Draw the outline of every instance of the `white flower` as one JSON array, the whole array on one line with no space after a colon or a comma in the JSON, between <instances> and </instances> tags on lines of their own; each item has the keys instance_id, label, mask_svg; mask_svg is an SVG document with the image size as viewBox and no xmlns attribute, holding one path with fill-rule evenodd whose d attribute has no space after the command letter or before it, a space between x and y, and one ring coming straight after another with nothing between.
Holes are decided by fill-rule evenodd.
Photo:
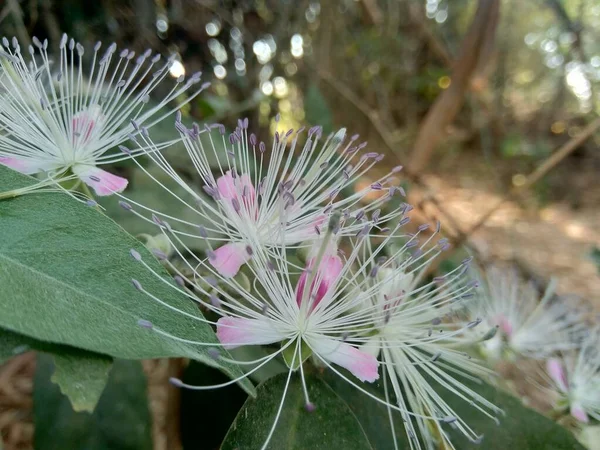
<instances>
[{"instance_id":1,"label":"white flower","mask_svg":"<svg viewBox=\"0 0 600 450\"><path fill-rule=\"evenodd\" d=\"M561 358L551 358L546 361L547 371L554 384L558 399L555 406L558 410L568 409L571 415L581 423L588 423L590 419L600 420L600 329L596 329L590 331L589 335L584 341L578 354L571 353L565 355Z\"/></svg>"},{"instance_id":2,"label":"white flower","mask_svg":"<svg viewBox=\"0 0 600 450\"><path fill-rule=\"evenodd\" d=\"M418 241L418 234L428 227L420 226L417 235L410 236L404 245L388 257L377 257L386 242L373 252L357 274L360 287L355 294L363 297L366 305L355 313L354 322L348 317L343 318L349 323L367 330L372 327L362 340L362 349L380 357L387 404L396 406L401 412L411 449L438 448L443 439L445 448L454 448L445 427L452 427L474 442L479 442L482 437L477 435L446 401L447 394L452 394L468 402L483 414L494 420L500 410L460 380L475 380L490 373L460 348L465 346L464 330L481 326L479 322L470 322L459 328L450 320L471 298L476 285L464 276L470 260L466 260L453 271L428 283L423 283L429 265L447 245L444 238L435 245L429 245L439 229L421 245Z\"/></svg>"},{"instance_id":3,"label":"white flower","mask_svg":"<svg viewBox=\"0 0 600 450\"><path fill-rule=\"evenodd\" d=\"M541 300L535 288L530 284L524 284L514 271L491 266L484 273L474 269L472 274L481 283L481 289L477 293L476 300L468 304L468 313L471 320L481 320L483 325L473 330L475 337L485 338L480 345L481 352L491 360L501 359L508 351L508 356L520 355L533 358L543 358L557 351L569 350L576 347L572 338L574 334L580 332L583 326L583 317L581 313L570 309L558 299L553 299L554 287L553 282L548 286ZM496 327L496 331L490 333Z\"/></svg>"},{"instance_id":4,"label":"white flower","mask_svg":"<svg viewBox=\"0 0 600 450\"><path fill-rule=\"evenodd\" d=\"M197 258L187 264L194 276L187 277L172 264L169 268L177 273L178 289L219 316L216 326L218 339L225 350L242 346L279 345L278 349L267 356L254 362L257 366L244 376L249 375L278 356L284 359L290 370L280 404L284 403L292 371L298 371L302 380L307 410L311 411L315 408L310 400L306 386L303 363L312 356L345 378L333 365L344 367L361 382L373 382L379 378L377 357L357 348L351 330L343 318L359 304L359 299L345 292L344 288L352 277L352 266L358 254L358 247L346 260L337 254L334 243L339 232L338 217L334 216L329 225L324 227L323 234L306 267L294 282L294 267L287 259L285 245L266 253L261 245L254 249L249 245L245 248L249 258L247 266L253 280L251 290L239 283L237 278L224 278L205 260ZM163 222L163 232L172 239L174 249L182 246L169 224ZM142 325L172 339L181 340L154 327L143 320ZM212 387L184 385L180 380L172 380L176 385L196 389L207 389ZM136 287L158 302L165 304L145 290L138 282L134 281ZM279 412L271 430L271 435L277 424ZM140 255L133 251L133 257L141 261ZM199 345L208 345L203 342L192 342ZM263 447L268 445L268 438ZM232 380L229 384L240 380Z\"/></svg>"},{"instance_id":5,"label":"white flower","mask_svg":"<svg viewBox=\"0 0 600 450\"><path fill-rule=\"evenodd\" d=\"M279 349L254 363L258 365L248 375L276 357L282 356L292 371L299 371L303 384L307 410L313 409L304 380L303 364L311 355L319 365L325 366L372 399L386 405L391 413L401 412L413 448L421 448L417 430L428 449L441 437L451 446L443 426L454 427L474 441L480 439L440 396L438 390L447 390L472 403L473 407L490 417L498 409L460 382L460 376L473 380L488 373L466 354L454 348L463 342L461 329L441 321L469 298L474 285L463 281L464 265L453 272L422 287L418 285L432 259L447 246L445 239L423 253L427 243L418 246L418 236L427 227L421 227L416 235L399 233L406 220L398 220L388 235L378 234L379 244L373 251L369 232L341 241L348 244L346 253L334 250L342 232L334 217L315 244L306 265L296 282L295 266L288 260L285 243L267 252L262 246L246 246L249 276L254 280L250 290L235 277L223 277L206 259L196 258L187 262L187 269L194 275L185 277L183 271L166 261L178 280L179 290L221 317L215 322L218 338L225 349L246 345L279 345ZM344 367L361 382L372 382L379 378L377 357L381 353L386 396L375 395L338 369ZM182 256L189 253L170 223L157 221L163 232ZM399 238L407 239L406 244L388 256L383 256L390 243ZM158 302L163 303L135 281L137 288ZM176 385L197 389L211 388L185 385L174 379ZM155 328L158 333L173 339L180 339ZM380 227L381 222L371 221L369 226ZM281 399L282 405L287 391L287 384Z\"/></svg>"},{"instance_id":6,"label":"white flower","mask_svg":"<svg viewBox=\"0 0 600 450\"><path fill-rule=\"evenodd\" d=\"M349 186L381 157L371 153L356 158L355 137L345 144L345 130L336 133L317 151L319 128L310 129L307 141L295 155L299 132L289 142L292 132L276 134L271 152L267 158L265 145L246 133L247 121L240 121L235 132L226 139L223 126L186 129L178 118L177 125L208 198L201 195L178 175L158 151L149 154L161 169L194 199L190 203L162 184L174 199L197 214L201 225L160 214L144 205L121 202L123 207L159 226L187 267L182 271L163 257L163 262L177 278L180 291L201 304L219 318L212 321L222 346L227 349L247 345L277 345L276 350L253 364L258 364L246 376L276 357L283 357L291 371L299 371L308 410L313 408L305 385L303 363L308 359L328 368L370 398L403 415L413 448L430 447L436 439L448 439L443 427L455 427L475 442L480 439L437 393L441 388L457 395L491 418L497 409L459 381L461 376L471 379L489 373L456 348L465 342L463 328L441 321L468 300L475 285L462 281L466 263L451 274L420 287L430 261L449 245L443 239L433 246L417 242L428 227L420 226L416 235L400 231L408 221L409 205L404 204L384 214L379 208L400 189L391 185L391 176L383 177L364 190L336 200L337 193ZM305 267L299 267L288 258L301 244L312 247ZM193 236L209 247L207 258L196 256L183 242ZM387 392L378 396L357 380L372 383L382 375ZM386 190L386 194L365 207L359 204L372 191ZM218 158L214 127L228 157L224 163ZM244 263L251 287L236 274ZM216 176L212 174L209 157L217 157ZM135 282L135 286L157 302L164 303ZM181 339L154 328L155 332L176 340ZM152 148L151 140L144 135L142 145ZM378 354L382 357L383 373L378 373ZM398 250L391 248L400 238L404 243ZM187 386L175 379L176 385L201 389L211 388ZM144 211L153 212L152 219L145 217ZM479 321L464 325L473 328ZM289 378L281 402L285 400ZM349 377L340 367L354 375Z\"/></svg>"},{"instance_id":7,"label":"white flower","mask_svg":"<svg viewBox=\"0 0 600 450\"><path fill-rule=\"evenodd\" d=\"M136 57L135 52L126 49L118 52L115 44L109 45L104 54L100 54L101 42L94 46L89 69L84 68L84 47L64 34L61 40L56 60L52 60L47 49L49 43L33 39L35 45L28 48L29 57L22 53L17 40L13 37L12 46L5 37L0 46L0 163L26 174L43 174L46 178L29 190L44 188L61 188L58 184L67 180L81 180L100 196L122 191L127 186L127 180L102 170L97 166L113 163L133 156L121 152L113 153L109 151L172 113L161 109L200 80L200 74L195 74L185 81L181 76L158 104L149 106L149 96L166 77L172 60L160 64L160 55L152 56L150 50ZM207 85L203 85L188 97L187 102L194 97ZM23 192L2 193L4 197L18 195Z\"/></svg>"},{"instance_id":8,"label":"white flower","mask_svg":"<svg viewBox=\"0 0 600 450\"><path fill-rule=\"evenodd\" d=\"M217 242L211 253L210 263L224 276L232 278L248 260L246 246L270 248L281 245L292 247L299 245L310 245L311 240L317 238L333 209L341 212L341 236L369 233L370 227L365 219L371 214L376 222L388 220L398 215L398 210L380 217L382 205L397 193L403 194L403 189L392 185L393 176L401 167L393 168L390 173L357 192L346 193L342 198L338 193L346 191L383 156L376 153L358 154L366 143L358 144L356 135L347 140L345 128L340 130L320 145L321 127L312 127L303 146L298 141L304 138L303 129L281 133L276 131L270 153L263 142L259 142L254 134L247 135L248 120L240 120L234 132L227 137L223 125L186 128L178 117L176 124L206 195L200 194L174 170L159 152L150 151L149 155L161 169L192 197L192 201L183 199L153 177L178 202L198 216L198 222L203 224L200 233L194 224L164 215L143 205L139 206L175 224L192 226L196 229L186 232L190 236L208 238L208 242ZM363 207L360 203L366 195L374 191L383 191L378 199ZM153 145L149 138L142 137L144 146L152 149Z\"/></svg>"}]
</instances>

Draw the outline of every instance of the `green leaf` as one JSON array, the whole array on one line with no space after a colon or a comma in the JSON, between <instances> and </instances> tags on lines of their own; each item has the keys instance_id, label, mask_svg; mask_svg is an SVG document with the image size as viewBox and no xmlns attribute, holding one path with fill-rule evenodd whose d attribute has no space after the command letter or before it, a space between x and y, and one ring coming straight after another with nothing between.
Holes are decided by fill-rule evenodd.
<instances>
[{"instance_id":1,"label":"green leaf","mask_svg":"<svg viewBox=\"0 0 600 450\"><path fill-rule=\"evenodd\" d=\"M280 450L303 449L328 449L338 448L346 450L354 450L373 449L363 429L350 409L322 380L314 376L307 376L308 389L311 401L318 406L315 411L309 412L304 408L305 400L298 374L293 374L285 401L275 430L267 448ZM260 449L266 440L277 414L288 375L280 374L259 386L257 399L249 398L233 423L220 450L244 449L249 450Z\"/></svg>"},{"instance_id":2,"label":"green leaf","mask_svg":"<svg viewBox=\"0 0 600 450\"><path fill-rule=\"evenodd\" d=\"M43 341L68 345L122 359L141 359L171 357L189 357L221 369L231 377L241 376L241 372L237 366L216 361L208 355L206 346L196 346L167 338L138 325L139 319L148 320L157 328L178 337L210 344L219 342L199 311L197 305L166 284L174 283L158 262L141 243L127 234L111 220L96 210L61 193L34 193L0 202L0 234L3 238L0 243L0 327ZM0 193L34 183L32 179L0 165ZM138 280L145 289L172 307L168 309L133 287L132 278ZM149 267L166 280L156 276L128 254L131 248L136 249ZM243 379L242 386L250 393L254 392L250 382Z\"/></svg>"},{"instance_id":3,"label":"green leaf","mask_svg":"<svg viewBox=\"0 0 600 450\"><path fill-rule=\"evenodd\" d=\"M471 382L465 382L465 384L493 403L505 412L505 416L500 418L499 426L465 402L454 396L445 395L446 400L465 421L479 434L484 434L483 444L477 445L469 442L460 434L453 432L452 441L457 448L466 449L480 449L484 447L491 450L520 449L585 450L570 432L546 417L523 405L520 400L485 383L478 384Z\"/></svg>"},{"instance_id":4,"label":"green leaf","mask_svg":"<svg viewBox=\"0 0 600 450\"><path fill-rule=\"evenodd\" d=\"M316 84L311 83L308 88L304 99L305 109L306 121L312 125L320 125L323 129L325 135L333 131L334 127L333 122L333 115L325 98Z\"/></svg>"},{"instance_id":5,"label":"green leaf","mask_svg":"<svg viewBox=\"0 0 600 450\"><path fill-rule=\"evenodd\" d=\"M151 417L149 412L146 391L146 380L140 362L119 360L115 362L107 385L93 414L73 411L68 400L50 380L50 375L54 369L52 358L46 355L39 355L34 382L34 413L35 431L34 442L36 450L102 450L107 449L152 450L151 427Z\"/></svg>"},{"instance_id":6,"label":"green leaf","mask_svg":"<svg viewBox=\"0 0 600 450\"><path fill-rule=\"evenodd\" d=\"M56 370L51 379L54 383L58 384L62 393L68 397L75 412L84 411L93 411L105 387L112 364L112 359L106 356L83 351L78 351L67 354L54 354L54 361Z\"/></svg>"},{"instance_id":7,"label":"green leaf","mask_svg":"<svg viewBox=\"0 0 600 450\"><path fill-rule=\"evenodd\" d=\"M330 448L336 448L347 436L352 443L339 448L370 448L380 450L394 450L393 434L387 407L369 397L332 372L327 371L321 375L307 375L306 380L311 401L316 405L316 411L310 415L303 409L304 397L298 375L294 373L283 408L281 418L269 448L280 449L314 448ZM506 412L499 425L459 398L438 387L437 391L455 410L476 433L484 435L483 444L477 445L470 442L459 433L446 426L456 449L523 449L584 450L572 434L549 419L526 407L517 399L485 383L480 384L467 382L467 385L494 403ZM237 448L252 449L261 447L273 422L285 384L286 374L281 374L258 387L258 399L249 399L238 415L226 438L222 450ZM400 414L394 412L393 417L397 448L410 448ZM362 383L361 388L383 399L384 395L382 383L370 384ZM304 442L312 443L303 447Z\"/></svg>"},{"instance_id":8,"label":"green leaf","mask_svg":"<svg viewBox=\"0 0 600 450\"><path fill-rule=\"evenodd\" d=\"M331 372L326 370L320 380L336 393L354 415L367 436L373 448L379 450L394 450L393 432L387 407L383 404L358 391L358 389ZM409 443L400 414L392 414L398 449L410 449ZM360 387L380 398L385 398L382 385L372 385L364 383ZM353 375L347 374L350 379Z\"/></svg>"},{"instance_id":9,"label":"green leaf","mask_svg":"<svg viewBox=\"0 0 600 450\"><path fill-rule=\"evenodd\" d=\"M478 383L463 380L463 383L505 411L506 417L501 417L499 426L492 420L464 401L439 386L432 384L436 391L477 434L484 435L483 443L478 445L469 441L460 433L455 431L449 426L444 428L449 432L453 445L458 449L523 449L584 450L571 433L544 416L526 407L517 399L511 395L501 391L484 382ZM340 378L329 372L323 375L323 380L345 401L361 423L375 448L380 449L394 449L391 428L386 407L362 394ZM408 448L408 440L398 414L394 414L394 426L399 447ZM382 385L364 385L360 386L376 395L383 397Z\"/></svg>"}]
</instances>

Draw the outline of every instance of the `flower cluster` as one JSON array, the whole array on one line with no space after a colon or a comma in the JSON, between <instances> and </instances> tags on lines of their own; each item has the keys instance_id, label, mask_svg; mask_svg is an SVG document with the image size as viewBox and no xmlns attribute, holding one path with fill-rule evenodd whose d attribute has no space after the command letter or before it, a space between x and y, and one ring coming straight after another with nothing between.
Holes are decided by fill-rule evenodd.
<instances>
[{"instance_id":1,"label":"flower cluster","mask_svg":"<svg viewBox=\"0 0 600 450\"><path fill-rule=\"evenodd\" d=\"M473 302L468 303L466 313L468 320L481 322L483 326L468 330L467 334L476 344L478 352L493 366L502 361L513 363L525 358L541 362L546 366L542 376L546 381L542 388L554 401L554 415L566 412L581 426L600 418L600 329L589 327L585 312L580 309L571 307L559 296L554 293L554 282L549 283L540 301L538 291L532 283L525 284L514 271L490 265L486 270L471 268L472 277L481 285Z\"/></svg>"},{"instance_id":2,"label":"flower cluster","mask_svg":"<svg viewBox=\"0 0 600 450\"><path fill-rule=\"evenodd\" d=\"M213 326L223 351L211 349L215 358L232 361L225 351L244 346L265 346L267 356L243 363L246 377L278 359L289 368L280 406L263 448L267 446L277 426L293 373L300 377L308 414L318 407L310 399L306 373L313 366L331 371L373 401L388 408L393 445L398 448L394 419L400 416L411 449L453 448L450 429L477 444L483 437L459 416L447 398L454 396L495 422L502 411L471 388L469 383L493 374L468 352L475 346L488 362L523 357L545 360L557 399L556 407L583 423L600 419L600 331L594 330L576 355L585 328L583 315L564 306L549 286L540 301L536 288L522 283L515 273L491 267L484 271L472 267L468 257L445 275L433 277L433 263L450 245L440 234L440 224L409 227L411 209L398 178L402 166L395 167L360 189L355 188L366 174L382 174L376 167L384 155L365 151L366 143L342 129L325 137L321 128L276 131L269 145L248 130L248 119L241 119L229 135L222 124L184 126L179 112L174 123L178 138L158 143L151 139L149 129L174 111L164 107L184 94L186 104L207 87L197 74L177 78L159 103L152 105L149 96L163 83L173 62L147 51L137 56L128 49L118 52L114 43L101 54L99 42L89 56L82 45L63 35L56 62L48 55L48 43L34 38L25 58L16 39L0 41L0 164L40 179L35 185L0 194L0 199L38 190L64 190L100 196L115 194L124 209L157 227L160 233L152 241L169 250L153 252L174 277L171 287L198 304L206 314L195 318ZM131 158L142 172L162 188L182 214L170 215L152 206L135 202L123 193L129 181L98 167ZM178 172L168 161L169 146L182 143L193 174ZM139 324L168 339L213 347L213 342L194 342L168 333L141 318ZM133 286L164 307L173 308L133 279ZM162 281L166 281L132 249L131 255ZM175 386L205 390L211 386L191 386L172 378ZM151 161L152 169L138 161L140 155Z\"/></svg>"},{"instance_id":3,"label":"flower cluster","mask_svg":"<svg viewBox=\"0 0 600 450\"><path fill-rule=\"evenodd\" d=\"M586 425L592 419L596 421L600 421L600 328L595 328L584 340L578 353L573 352L565 353L562 358L552 357L546 361L547 372L553 382L553 391L556 395L555 407L559 411L568 410L571 416L581 423Z\"/></svg>"},{"instance_id":4,"label":"flower cluster","mask_svg":"<svg viewBox=\"0 0 600 450\"><path fill-rule=\"evenodd\" d=\"M160 54L152 55L150 50L136 56L135 52L125 49L118 52L116 44L111 44L101 54L101 42L95 45L89 58L83 46L64 34L60 42L57 61L49 57L47 40L41 41L34 37L27 56L23 54L17 40L2 39L0 49L0 163L25 174L38 174L42 176L39 183L24 190L1 193L0 198L19 195L25 191L45 189L63 189L67 181L82 182L100 196L122 191L127 185L126 179L102 170L98 166L114 163L132 157L111 150L147 128L151 127L173 112L164 107L200 82L200 73L194 74L186 80L183 76L177 79L164 97L156 104L151 103L150 96L169 74L172 58L162 63ZM203 84L188 95L186 103L198 95L207 85ZM159 147L169 146L170 142L162 142ZM139 149L136 154L144 153L145 149Z\"/></svg>"},{"instance_id":5,"label":"flower cluster","mask_svg":"<svg viewBox=\"0 0 600 450\"><path fill-rule=\"evenodd\" d=\"M177 173L145 132L136 142L173 182L176 189L162 182L140 164L141 170L161 184L177 203L197 217L197 222L180 219L122 197L121 207L156 225L185 266L175 264L162 252L155 253L176 277L173 287L201 305L224 350L244 346L269 346L269 354L258 360L246 376L278 357L289 367L288 382L281 399L284 403L292 372L300 373L308 412L314 409L306 387L306 363L328 368L372 400L384 404L390 410L390 420L398 413L402 418L412 448L431 448L441 441L452 448L447 428L453 428L475 443L482 439L446 402L441 391L458 396L494 420L499 409L461 382L490 374L461 349L468 331L481 326L479 320L459 325L453 320L472 297L477 284L467 279L469 259L444 276L431 279L428 274L432 261L449 246L445 239L439 239L439 224L432 229L425 224L406 232L411 207L403 201L404 191L397 183L398 166L360 191L352 190L355 181L382 159L382 155L361 151L365 145L342 129L326 138L322 144L322 129L276 132L270 148L248 132L248 121L243 119L229 136L222 125L185 127L178 116L176 125L201 185L201 190ZM206 250L202 257L186 244L192 237ZM365 386L378 380L386 386L379 396ZM178 339L144 321L143 325L169 338ZM134 285L155 301L163 302L135 281ZM194 389L178 380L172 380L177 385Z\"/></svg>"},{"instance_id":6,"label":"flower cluster","mask_svg":"<svg viewBox=\"0 0 600 450\"><path fill-rule=\"evenodd\" d=\"M514 270L507 270L491 265L484 271L472 268L472 276L482 285L475 300L467 305L469 320L481 320L484 325L473 330L474 337L480 339L479 350L489 361L494 362L503 359L514 359L521 356L537 359L544 359L557 352L577 348L576 336L585 330L583 314L569 307L554 295L554 284L550 283L540 301L537 289L531 283L526 284L521 281Z\"/></svg>"}]
</instances>

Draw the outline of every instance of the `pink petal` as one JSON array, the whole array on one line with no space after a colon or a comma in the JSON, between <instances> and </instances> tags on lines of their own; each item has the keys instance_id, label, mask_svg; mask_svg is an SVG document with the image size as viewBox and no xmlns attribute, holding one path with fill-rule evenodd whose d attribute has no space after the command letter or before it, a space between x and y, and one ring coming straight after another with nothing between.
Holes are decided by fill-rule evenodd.
<instances>
[{"instance_id":1,"label":"pink petal","mask_svg":"<svg viewBox=\"0 0 600 450\"><path fill-rule=\"evenodd\" d=\"M323 214L318 214L313 220L306 223L303 222L299 224L292 225L290 229L293 230L294 235L298 236L298 241L311 240L320 235L320 233L325 231L324 228L327 224L327 216ZM295 203L287 208L290 219L302 216L304 214L305 210L301 201L296 201Z\"/></svg>"},{"instance_id":2,"label":"pink petal","mask_svg":"<svg viewBox=\"0 0 600 450\"><path fill-rule=\"evenodd\" d=\"M587 414L584 409L580 405L574 404L572 406L571 404L570 412L573 417L579 421L584 423L588 423L589 422L589 418Z\"/></svg>"},{"instance_id":3,"label":"pink petal","mask_svg":"<svg viewBox=\"0 0 600 450\"><path fill-rule=\"evenodd\" d=\"M16 171L26 174L33 174L38 172L42 170L41 164L35 164L27 160L17 158L0 156L0 163Z\"/></svg>"},{"instance_id":4,"label":"pink petal","mask_svg":"<svg viewBox=\"0 0 600 450\"><path fill-rule=\"evenodd\" d=\"M547 372L562 392L568 392L568 388L566 376L562 362L557 358L549 358L546 363Z\"/></svg>"},{"instance_id":5,"label":"pink petal","mask_svg":"<svg viewBox=\"0 0 600 450\"><path fill-rule=\"evenodd\" d=\"M231 349L245 345L265 345L275 343L284 340L286 336L274 329L271 322L267 318L257 319L252 319L228 317L221 317L217 323L217 336L224 348Z\"/></svg>"},{"instance_id":6,"label":"pink petal","mask_svg":"<svg viewBox=\"0 0 600 450\"><path fill-rule=\"evenodd\" d=\"M311 306L311 311L319 304L329 290L334 284L343 268L343 263L340 257L336 255L324 255L317 273L313 279L310 292L307 298L310 299L310 294L316 295ZM296 289L296 299L299 307L303 300L305 286L315 263L315 258L310 258L306 268L300 276Z\"/></svg>"},{"instance_id":7,"label":"pink petal","mask_svg":"<svg viewBox=\"0 0 600 450\"><path fill-rule=\"evenodd\" d=\"M251 258L244 244L238 243L229 243L215 250L209 259L210 264L224 277L230 278L235 276L238 272L241 266Z\"/></svg>"},{"instance_id":8,"label":"pink petal","mask_svg":"<svg viewBox=\"0 0 600 450\"><path fill-rule=\"evenodd\" d=\"M253 211L252 216L256 216L257 210L255 212L256 192L250 177L248 174L243 174L234 178L232 175L231 171L227 171L225 174L217 179L217 190L221 198L228 200L232 203L235 199L240 206L244 205L246 211Z\"/></svg>"},{"instance_id":9,"label":"pink petal","mask_svg":"<svg viewBox=\"0 0 600 450\"><path fill-rule=\"evenodd\" d=\"M73 173L79 177L84 183L91 187L98 196L106 196L118 192L122 192L126 187L128 183L127 179L117 176L91 165L77 165L72 168Z\"/></svg>"},{"instance_id":10,"label":"pink petal","mask_svg":"<svg viewBox=\"0 0 600 450\"><path fill-rule=\"evenodd\" d=\"M72 120L72 130L73 136L72 141L73 145L84 145L88 143L96 127L100 125L104 117L101 112L101 108L96 105L91 105L90 107L76 114Z\"/></svg>"},{"instance_id":11,"label":"pink petal","mask_svg":"<svg viewBox=\"0 0 600 450\"><path fill-rule=\"evenodd\" d=\"M508 318L501 314L500 314L493 318L492 322L497 325L498 325L500 329L505 335L509 337L512 335L513 329L512 325Z\"/></svg>"},{"instance_id":12,"label":"pink petal","mask_svg":"<svg viewBox=\"0 0 600 450\"><path fill-rule=\"evenodd\" d=\"M327 216L323 214L321 214L317 216L313 222L313 226L318 228L321 229L321 226L326 222Z\"/></svg>"},{"instance_id":13,"label":"pink petal","mask_svg":"<svg viewBox=\"0 0 600 450\"><path fill-rule=\"evenodd\" d=\"M326 360L343 367L349 371L361 381L373 382L379 378L377 357L362 351L346 343L335 340L322 337L317 339L308 339L307 342L313 351L317 355Z\"/></svg>"},{"instance_id":14,"label":"pink petal","mask_svg":"<svg viewBox=\"0 0 600 450\"><path fill-rule=\"evenodd\" d=\"M237 194L234 179L231 173L231 171L227 171L225 174L217 179L217 190L221 198L230 199L236 198Z\"/></svg>"}]
</instances>

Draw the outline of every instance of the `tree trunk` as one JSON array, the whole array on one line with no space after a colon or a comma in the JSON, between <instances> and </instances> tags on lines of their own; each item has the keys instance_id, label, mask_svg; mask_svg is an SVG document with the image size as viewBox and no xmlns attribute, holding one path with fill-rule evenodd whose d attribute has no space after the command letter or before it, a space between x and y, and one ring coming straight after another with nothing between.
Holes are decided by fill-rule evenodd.
<instances>
[{"instance_id":1,"label":"tree trunk","mask_svg":"<svg viewBox=\"0 0 600 450\"><path fill-rule=\"evenodd\" d=\"M462 106L467 89L474 74L482 73L492 54L494 40L499 17L499 8L500 0L479 0L478 7L468 32L461 46L461 50L452 70L451 83L449 87L440 94L424 119L419 130L409 166L413 173L417 173L426 167L439 141L444 137L446 127L451 123Z\"/></svg>"}]
</instances>

